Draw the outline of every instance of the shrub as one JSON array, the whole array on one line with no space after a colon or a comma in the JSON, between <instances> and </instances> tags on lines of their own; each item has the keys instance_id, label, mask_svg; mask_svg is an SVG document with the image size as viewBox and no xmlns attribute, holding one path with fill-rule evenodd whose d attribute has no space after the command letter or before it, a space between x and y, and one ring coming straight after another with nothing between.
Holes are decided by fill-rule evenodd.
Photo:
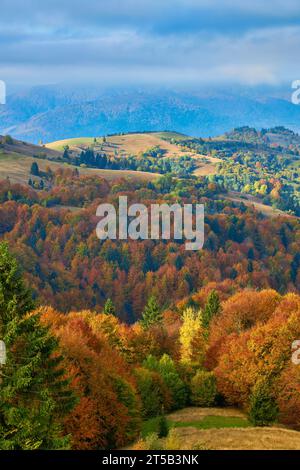
<instances>
[{"instance_id":1,"label":"shrub","mask_svg":"<svg viewBox=\"0 0 300 470\"><path fill-rule=\"evenodd\" d=\"M159 438L162 438L167 436L169 432L169 428L167 420L164 413L163 411L159 419L158 426L158 434Z\"/></svg>"},{"instance_id":2,"label":"shrub","mask_svg":"<svg viewBox=\"0 0 300 470\"><path fill-rule=\"evenodd\" d=\"M198 370L196 374L192 379L191 384L191 398L192 404L199 406L212 406L215 402L217 393L216 380L213 372Z\"/></svg>"},{"instance_id":3,"label":"shrub","mask_svg":"<svg viewBox=\"0 0 300 470\"><path fill-rule=\"evenodd\" d=\"M159 440L158 434L156 433L151 433L153 434L149 434L144 440L144 449L147 450L162 450L163 448L161 443Z\"/></svg>"},{"instance_id":4,"label":"shrub","mask_svg":"<svg viewBox=\"0 0 300 470\"><path fill-rule=\"evenodd\" d=\"M253 387L252 393L250 397L250 401L249 418L250 422L256 426L267 426L275 422L278 416L278 406L270 390L270 386L264 382L260 382Z\"/></svg>"},{"instance_id":5,"label":"shrub","mask_svg":"<svg viewBox=\"0 0 300 470\"><path fill-rule=\"evenodd\" d=\"M172 429L171 429L166 439L165 440L164 446L164 450L180 450L181 448L181 442L178 434L178 430L174 428Z\"/></svg>"},{"instance_id":6,"label":"shrub","mask_svg":"<svg viewBox=\"0 0 300 470\"><path fill-rule=\"evenodd\" d=\"M164 441L159 439L158 433L152 433L148 435L145 439L140 440L133 446L133 450L181 450L181 442L178 434L178 430L172 428Z\"/></svg>"}]
</instances>

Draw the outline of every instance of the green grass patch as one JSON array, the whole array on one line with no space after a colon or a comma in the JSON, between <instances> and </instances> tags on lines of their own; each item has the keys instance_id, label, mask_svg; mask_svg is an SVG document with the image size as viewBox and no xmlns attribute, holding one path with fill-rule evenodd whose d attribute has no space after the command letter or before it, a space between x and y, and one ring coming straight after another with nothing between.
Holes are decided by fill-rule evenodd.
<instances>
[{"instance_id":1,"label":"green grass patch","mask_svg":"<svg viewBox=\"0 0 300 470\"><path fill-rule=\"evenodd\" d=\"M160 417L159 416L147 420L143 422L142 427L141 434L143 438L152 433L154 433L158 432L158 428L159 422ZM169 425L169 420L168 423Z\"/></svg>"},{"instance_id":2,"label":"green grass patch","mask_svg":"<svg viewBox=\"0 0 300 470\"><path fill-rule=\"evenodd\" d=\"M46 148L47 147L51 149L59 151L63 151L66 145L70 146L68 147L84 145L89 146L95 144L94 139L94 137L80 137L78 138L71 138L53 142L46 144ZM102 143L103 139L99 137L99 139L97 136L97 144Z\"/></svg>"},{"instance_id":3,"label":"green grass patch","mask_svg":"<svg viewBox=\"0 0 300 470\"><path fill-rule=\"evenodd\" d=\"M169 429L176 427L193 427L199 429L237 428L241 428L250 427L251 425L247 419L239 417L208 416L205 416L203 419L195 421L174 421L168 420ZM159 417L155 417L150 419L143 422L141 434L143 438L152 433L157 433L159 424Z\"/></svg>"}]
</instances>

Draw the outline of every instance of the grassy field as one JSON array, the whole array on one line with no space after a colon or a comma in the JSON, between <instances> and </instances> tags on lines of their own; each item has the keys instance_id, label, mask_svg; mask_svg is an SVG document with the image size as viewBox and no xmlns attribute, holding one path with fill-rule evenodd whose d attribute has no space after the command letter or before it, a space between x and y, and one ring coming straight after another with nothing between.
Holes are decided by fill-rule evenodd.
<instances>
[{"instance_id":1,"label":"grassy field","mask_svg":"<svg viewBox=\"0 0 300 470\"><path fill-rule=\"evenodd\" d=\"M189 152L184 152L176 145L164 140L167 136L177 136L177 134L157 133L138 133L134 134L117 135L106 137L106 142L103 142L103 137L97 137L95 142L93 137L87 137L67 139L46 144L46 148L62 152L67 145L73 151L78 152L89 147L95 150L103 151L107 154L112 155L117 151L119 155L136 155L147 150L152 147L159 146L166 151L166 156L179 156L188 154L192 154Z\"/></svg>"},{"instance_id":2,"label":"grassy field","mask_svg":"<svg viewBox=\"0 0 300 470\"><path fill-rule=\"evenodd\" d=\"M199 167L193 172L197 176L204 176L216 174L216 164L222 160L217 158L204 156L190 151L184 151L178 146L164 139L170 139L175 138L178 140L183 139L187 136L180 134L168 132L159 132L155 133L142 133L118 135L107 137L104 143L102 137L96 137L96 143L93 137L86 137L62 140L46 144L46 148L62 152L67 145L72 152L78 153L89 147L94 149L95 152L104 152L110 156L115 156L124 157L132 155L137 155L146 151L153 147L158 146L165 151L164 157L180 157L186 155L190 156L198 160Z\"/></svg>"},{"instance_id":3,"label":"grassy field","mask_svg":"<svg viewBox=\"0 0 300 470\"><path fill-rule=\"evenodd\" d=\"M78 137L80 138L75 138L65 139L45 144L45 147L49 149L54 150L61 152L64 151L65 146L69 146L71 148L84 148L89 147L94 145L94 137ZM98 143L102 143L103 139L99 137L100 138L97 138Z\"/></svg>"},{"instance_id":4,"label":"grassy field","mask_svg":"<svg viewBox=\"0 0 300 470\"><path fill-rule=\"evenodd\" d=\"M199 159L199 167L193 173L197 176L206 176L213 175L217 174L217 164L222 161L221 159L214 157L198 155L197 157L194 157Z\"/></svg>"},{"instance_id":5,"label":"grassy field","mask_svg":"<svg viewBox=\"0 0 300 470\"><path fill-rule=\"evenodd\" d=\"M177 430L182 450L187 450L195 448L200 445L209 450L300 450L300 432L274 427L269 428L265 427L228 428L216 429L215 428L202 430L195 428L182 427Z\"/></svg>"},{"instance_id":6,"label":"grassy field","mask_svg":"<svg viewBox=\"0 0 300 470\"><path fill-rule=\"evenodd\" d=\"M176 428L190 428L190 427L198 429L207 429L240 428L249 427L251 426L247 419L243 417L235 416L224 416L208 415L195 420L187 421L181 421L176 415L173 419L167 418L169 429ZM154 432L158 432L159 426L159 417L155 417L144 422L142 430L142 437L145 437L150 434Z\"/></svg>"},{"instance_id":7,"label":"grassy field","mask_svg":"<svg viewBox=\"0 0 300 470\"><path fill-rule=\"evenodd\" d=\"M31 164L35 161L38 163L39 168L43 171L49 166L53 171L61 167L74 169L75 166L64 163L63 164L52 161L40 159L15 153L0 153L0 180L9 177L11 181L23 184L26 184L29 180ZM147 181L153 180L160 176L159 174L145 172L121 170L112 170L84 168L78 168L80 174L85 175L96 175L101 176L109 180L113 180L122 177L132 178L133 179Z\"/></svg>"},{"instance_id":8,"label":"grassy field","mask_svg":"<svg viewBox=\"0 0 300 470\"><path fill-rule=\"evenodd\" d=\"M169 429L176 428L176 434L180 442L180 449L186 450L201 447L212 450L271 450L282 449L293 450L300 449L300 433L292 430L277 426L269 427L252 427L246 417L240 410L233 408L203 408L191 407L169 414L167 418ZM153 418L143 423L142 434L142 439L158 431L158 424L159 418Z\"/></svg>"}]
</instances>

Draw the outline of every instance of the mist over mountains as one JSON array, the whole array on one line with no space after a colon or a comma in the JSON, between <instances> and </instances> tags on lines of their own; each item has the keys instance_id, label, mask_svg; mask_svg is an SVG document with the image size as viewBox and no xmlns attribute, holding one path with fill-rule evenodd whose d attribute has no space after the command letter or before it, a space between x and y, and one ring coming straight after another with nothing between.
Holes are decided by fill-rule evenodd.
<instances>
[{"instance_id":1,"label":"mist over mountains","mask_svg":"<svg viewBox=\"0 0 300 470\"><path fill-rule=\"evenodd\" d=\"M288 87L283 90L269 87L248 89L235 87L226 89L176 90L141 88L114 88L102 90L94 86L73 88L64 86L52 85L36 87L9 95L6 105L0 106L0 134L9 134L16 138L35 143L40 141L47 142L70 137L95 136L124 132L171 130L195 136L214 136L239 126L248 125L258 128L282 125L296 131L300 131L300 107L291 103Z\"/></svg>"}]
</instances>

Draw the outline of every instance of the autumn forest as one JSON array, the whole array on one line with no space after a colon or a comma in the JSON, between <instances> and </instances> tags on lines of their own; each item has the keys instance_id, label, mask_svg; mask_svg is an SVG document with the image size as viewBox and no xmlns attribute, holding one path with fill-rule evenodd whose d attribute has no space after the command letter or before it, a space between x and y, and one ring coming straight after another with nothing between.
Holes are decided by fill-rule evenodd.
<instances>
[{"instance_id":1,"label":"autumn forest","mask_svg":"<svg viewBox=\"0 0 300 470\"><path fill-rule=\"evenodd\" d=\"M131 445L136 449L158 448L159 444L143 435L143 424L158 420L158 438L168 435L166 415L186 407L236 407L246 412L251 426L268 426L275 422L295 430L300 429L299 367L291 362L291 344L300 337L300 257L299 253L300 231L298 219L289 215L267 217L249 205L224 198L226 188L206 177L181 179L167 174L150 181L122 177L111 180L99 176L83 175L76 169L60 168L54 171L49 167L43 173L48 189L39 189L5 180L0 182L0 294L1 332L7 347L7 362L3 369L0 397L1 406L0 445L1 449L113 449ZM126 195L131 202L203 203L205 207L205 244L201 251L186 251L182 241L100 240L95 235L97 205L103 201L116 204L120 195Z\"/></svg>"}]
</instances>

